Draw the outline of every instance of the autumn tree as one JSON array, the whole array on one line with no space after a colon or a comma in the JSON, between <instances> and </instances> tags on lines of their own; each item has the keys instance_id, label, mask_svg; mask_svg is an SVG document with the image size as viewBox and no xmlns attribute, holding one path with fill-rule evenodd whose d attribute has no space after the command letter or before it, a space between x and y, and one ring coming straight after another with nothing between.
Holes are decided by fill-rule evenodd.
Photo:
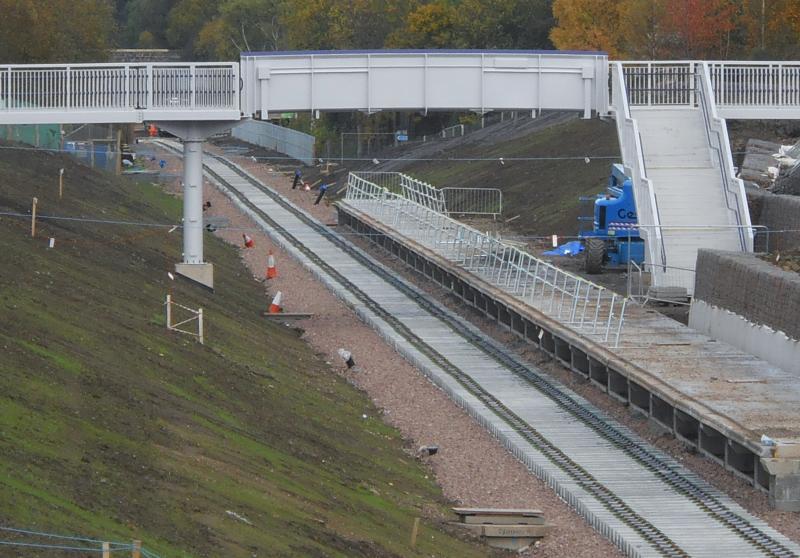
<instances>
[{"instance_id":1,"label":"autumn tree","mask_svg":"<svg viewBox=\"0 0 800 558\"><path fill-rule=\"evenodd\" d=\"M664 29L670 37L670 54L676 58L727 58L730 50L730 33L735 29L735 5L729 0L669 0L664 13Z\"/></svg>"},{"instance_id":2,"label":"autumn tree","mask_svg":"<svg viewBox=\"0 0 800 558\"><path fill-rule=\"evenodd\" d=\"M734 51L732 55L765 59L776 59L797 58L800 54L800 3L796 0L740 0L737 7L737 28L733 43L741 48Z\"/></svg>"},{"instance_id":3,"label":"autumn tree","mask_svg":"<svg viewBox=\"0 0 800 558\"><path fill-rule=\"evenodd\" d=\"M3 16L0 20L0 59L7 63L101 61L105 59L115 27L112 3L107 0L51 0L44 2L33 0L0 0L0 12Z\"/></svg>"},{"instance_id":4,"label":"autumn tree","mask_svg":"<svg viewBox=\"0 0 800 558\"><path fill-rule=\"evenodd\" d=\"M664 21L666 6L670 0L622 0L617 6L618 27L626 31L620 35L620 49L625 57L633 59L659 59L669 57L670 41L669 31L665 28Z\"/></svg>"},{"instance_id":5,"label":"autumn tree","mask_svg":"<svg viewBox=\"0 0 800 558\"><path fill-rule=\"evenodd\" d=\"M550 37L556 47L560 49L577 50L597 50L607 52L611 57L618 58L622 55L624 34L636 32L630 29L620 29L619 12L620 0L554 0L553 5L553 14L557 25L550 31Z\"/></svg>"},{"instance_id":6,"label":"autumn tree","mask_svg":"<svg viewBox=\"0 0 800 558\"><path fill-rule=\"evenodd\" d=\"M456 48L465 46L459 30L459 17L457 7L449 0L436 0L435 1L421 5L409 13L403 27L392 33L387 40L387 46L401 48Z\"/></svg>"}]
</instances>

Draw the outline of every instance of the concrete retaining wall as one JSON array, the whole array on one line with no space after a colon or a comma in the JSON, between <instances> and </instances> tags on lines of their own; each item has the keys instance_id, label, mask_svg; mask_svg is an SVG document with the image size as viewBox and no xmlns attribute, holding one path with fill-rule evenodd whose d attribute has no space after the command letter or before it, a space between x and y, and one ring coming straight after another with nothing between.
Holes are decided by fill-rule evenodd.
<instances>
[{"instance_id":1,"label":"concrete retaining wall","mask_svg":"<svg viewBox=\"0 0 800 558\"><path fill-rule=\"evenodd\" d=\"M315 140L314 136L263 121L247 120L232 129L233 137L244 141L283 153L308 165L313 165L315 145Z\"/></svg>"},{"instance_id":2,"label":"concrete retaining wall","mask_svg":"<svg viewBox=\"0 0 800 558\"><path fill-rule=\"evenodd\" d=\"M689 325L701 332L763 358L787 370L791 369L800 373L800 353L798 347L800 330L800 275L784 271L749 254L701 249L698 253L694 299L690 313ZM762 343L754 341L757 336Z\"/></svg>"},{"instance_id":3,"label":"concrete retaining wall","mask_svg":"<svg viewBox=\"0 0 800 558\"><path fill-rule=\"evenodd\" d=\"M691 306L689 326L714 338L721 340L800 377L800 341L790 338L784 333L773 329L765 325L758 325L729 310L708 304L701 300L694 299Z\"/></svg>"},{"instance_id":4,"label":"concrete retaining wall","mask_svg":"<svg viewBox=\"0 0 800 558\"><path fill-rule=\"evenodd\" d=\"M755 189L748 189L747 194L750 207L752 224L765 226L771 231L800 230L800 196L780 195ZM800 231L792 233L774 233L769 235L769 247L770 252L793 250L800 250ZM763 234L758 232L756 242L756 250L764 252L767 248Z\"/></svg>"}]
</instances>

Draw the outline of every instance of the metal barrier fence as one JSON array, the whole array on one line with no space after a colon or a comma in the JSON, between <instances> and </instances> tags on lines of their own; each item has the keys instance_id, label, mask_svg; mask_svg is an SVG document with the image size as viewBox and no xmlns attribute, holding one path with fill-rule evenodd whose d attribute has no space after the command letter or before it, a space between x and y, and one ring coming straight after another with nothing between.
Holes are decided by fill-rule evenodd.
<instances>
[{"instance_id":1,"label":"metal barrier fence","mask_svg":"<svg viewBox=\"0 0 800 558\"><path fill-rule=\"evenodd\" d=\"M362 179L372 183L438 212L455 215L487 215L496 217L502 213L502 192L495 188L454 188L448 187L439 189L430 184L399 172L363 171L351 173Z\"/></svg>"},{"instance_id":2,"label":"metal barrier fence","mask_svg":"<svg viewBox=\"0 0 800 558\"><path fill-rule=\"evenodd\" d=\"M0 98L5 100L3 111L27 111L35 109L70 110L221 109L239 109L239 64L233 63L184 64L82 64L60 65L0 65Z\"/></svg>"},{"instance_id":3,"label":"metal barrier fence","mask_svg":"<svg viewBox=\"0 0 800 558\"><path fill-rule=\"evenodd\" d=\"M662 302L673 304L689 305L689 297L669 296L655 288L651 281L654 271L668 278L666 284L683 284L689 277L694 283L695 270L691 269L667 266L658 266L657 270L650 264L639 264L629 259L627 274L627 298L639 304L644 305L651 301Z\"/></svg>"},{"instance_id":4,"label":"metal barrier fence","mask_svg":"<svg viewBox=\"0 0 800 558\"><path fill-rule=\"evenodd\" d=\"M402 194L405 198L421 205L431 210L441 213L446 213L447 209L443 191L436 188L430 184L419 180L404 174L400 174L400 185Z\"/></svg>"},{"instance_id":5,"label":"metal barrier fence","mask_svg":"<svg viewBox=\"0 0 800 558\"><path fill-rule=\"evenodd\" d=\"M491 215L494 219L502 213L502 191L495 188L462 188L446 187L441 189L444 193L445 203L448 213L452 215Z\"/></svg>"},{"instance_id":6,"label":"metal barrier fence","mask_svg":"<svg viewBox=\"0 0 800 558\"><path fill-rule=\"evenodd\" d=\"M559 268L524 251L478 231L424 205L389 191L351 172L345 199L346 203L380 221L481 278L574 330L603 344L618 348L623 327L627 298Z\"/></svg>"},{"instance_id":7,"label":"metal barrier fence","mask_svg":"<svg viewBox=\"0 0 800 558\"><path fill-rule=\"evenodd\" d=\"M267 122L254 120L248 120L232 128L232 136L243 141L277 151L287 155L309 166L314 164L316 138L311 135Z\"/></svg>"},{"instance_id":8,"label":"metal barrier fence","mask_svg":"<svg viewBox=\"0 0 800 558\"><path fill-rule=\"evenodd\" d=\"M360 171L351 173L365 180L384 188L393 193L398 194L402 194L403 190L401 186L401 181L402 173L396 172L372 171Z\"/></svg>"}]
</instances>

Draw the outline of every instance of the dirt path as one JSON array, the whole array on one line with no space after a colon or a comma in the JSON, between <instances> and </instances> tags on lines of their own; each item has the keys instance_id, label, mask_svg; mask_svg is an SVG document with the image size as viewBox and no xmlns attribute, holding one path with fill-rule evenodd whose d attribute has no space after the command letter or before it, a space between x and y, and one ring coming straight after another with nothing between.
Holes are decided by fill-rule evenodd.
<instances>
[{"instance_id":1,"label":"dirt path","mask_svg":"<svg viewBox=\"0 0 800 558\"><path fill-rule=\"evenodd\" d=\"M440 451L434 456L424 458L444 493L455 505L509 508L535 508L543 510L553 530L543 541L523 555L542 557L604 558L622 555L613 545L598 534L576 514L546 485L534 476L493 438L450 400L447 396L400 356L298 263L276 246L220 192L207 183L204 190L206 200L211 202L210 215L229 218L232 229L243 229L255 240L255 249L242 249L241 256L257 280L264 280L268 251L272 250L277 261L278 277L267 282L264 303L265 309L275 291L282 291L285 312L313 312L314 318L297 323L303 330L302 337L355 384L366 392L383 412L384 420L399 429L408 442L410 453L422 445L437 445ZM234 158L240 165L325 223L334 223L335 211L325 203L313 207L316 192L291 191L291 179L268 165L253 163L250 159ZM347 371L336 351L343 347L352 352L357 365L354 371ZM220 237L242 248L242 232L238 230L217 232ZM177 181L170 186L175 191L179 190Z\"/></svg>"}]
</instances>

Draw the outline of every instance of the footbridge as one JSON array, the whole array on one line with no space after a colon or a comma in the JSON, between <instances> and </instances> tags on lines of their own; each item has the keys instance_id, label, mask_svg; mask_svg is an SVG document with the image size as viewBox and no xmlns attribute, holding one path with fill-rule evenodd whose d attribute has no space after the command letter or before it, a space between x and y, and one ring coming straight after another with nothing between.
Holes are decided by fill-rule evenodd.
<instances>
[{"instance_id":1,"label":"footbridge","mask_svg":"<svg viewBox=\"0 0 800 558\"><path fill-rule=\"evenodd\" d=\"M623 162L633 182L641 232L647 243L645 266L655 287L679 287L691 295L697 248L706 247L752 251L753 235L742 182L736 178L725 125L725 118L800 118L800 63L741 62L610 62L604 53L573 51L384 50L242 53L240 63L17 65L0 66L0 124L75 123L133 123L150 121L182 138L185 144L183 258L176 271L208 286L213 286L213 269L203 259L202 216L202 142L211 134L232 127L243 118L267 118L279 112L365 111L402 111L463 110L483 113L494 110L529 110L534 116L543 110L579 111L585 117L611 115L616 119Z\"/></svg>"}]
</instances>

